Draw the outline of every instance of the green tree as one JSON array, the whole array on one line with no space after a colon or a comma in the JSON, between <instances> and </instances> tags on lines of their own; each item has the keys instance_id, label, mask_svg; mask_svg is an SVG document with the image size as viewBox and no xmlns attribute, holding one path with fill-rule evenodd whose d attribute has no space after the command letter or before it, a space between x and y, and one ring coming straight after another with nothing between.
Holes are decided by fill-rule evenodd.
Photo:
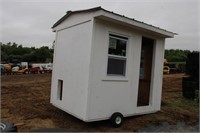
<instances>
[{"instance_id":1,"label":"green tree","mask_svg":"<svg viewBox=\"0 0 200 133\"><path fill-rule=\"evenodd\" d=\"M177 50L173 49L168 49L170 50L165 50L165 59L167 59L169 63L170 62L185 62L187 58L187 55L192 52L188 50L183 50L175 49Z\"/></svg>"},{"instance_id":2,"label":"green tree","mask_svg":"<svg viewBox=\"0 0 200 133\"><path fill-rule=\"evenodd\" d=\"M0 43L1 49L1 61L9 63L9 62L16 61L34 62L36 63L43 62L52 62L53 56L53 49L50 49L46 46L44 46L40 48L30 47L32 48L26 47L21 46L23 45L18 45L17 43L13 42L14 43L9 42L5 44L4 45L1 41Z\"/></svg>"}]
</instances>

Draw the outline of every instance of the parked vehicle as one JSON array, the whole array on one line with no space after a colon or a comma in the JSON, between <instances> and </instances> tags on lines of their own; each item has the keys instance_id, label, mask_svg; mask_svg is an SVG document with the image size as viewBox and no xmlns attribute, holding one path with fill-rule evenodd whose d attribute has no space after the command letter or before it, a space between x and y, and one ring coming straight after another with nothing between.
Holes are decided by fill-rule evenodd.
<instances>
[{"instance_id":1,"label":"parked vehicle","mask_svg":"<svg viewBox=\"0 0 200 133\"><path fill-rule=\"evenodd\" d=\"M177 68L175 63L168 63L167 65L170 69L170 73L177 73L181 71Z\"/></svg>"},{"instance_id":2,"label":"parked vehicle","mask_svg":"<svg viewBox=\"0 0 200 133\"><path fill-rule=\"evenodd\" d=\"M35 73L33 74L38 73L51 73L52 71L52 63L42 63L34 64L30 64L27 62L20 62L22 63L15 64L11 63L7 64L1 64L1 75L8 74L6 75L17 74L24 74Z\"/></svg>"},{"instance_id":3,"label":"parked vehicle","mask_svg":"<svg viewBox=\"0 0 200 133\"><path fill-rule=\"evenodd\" d=\"M3 64L0 64L1 71L1 75L4 75L4 68Z\"/></svg>"},{"instance_id":4,"label":"parked vehicle","mask_svg":"<svg viewBox=\"0 0 200 133\"><path fill-rule=\"evenodd\" d=\"M27 68L25 68L20 70L19 69L18 74L28 74L29 73L29 69Z\"/></svg>"},{"instance_id":5,"label":"parked vehicle","mask_svg":"<svg viewBox=\"0 0 200 133\"><path fill-rule=\"evenodd\" d=\"M28 68L28 62L21 62L21 67L24 68Z\"/></svg>"},{"instance_id":6,"label":"parked vehicle","mask_svg":"<svg viewBox=\"0 0 200 133\"><path fill-rule=\"evenodd\" d=\"M32 74L40 73L44 73L44 71L39 68L41 67L32 67L34 68L30 68L28 69L29 73L34 73Z\"/></svg>"},{"instance_id":7,"label":"parked vehicle","mask_svg":"<svg viewBox=\"0 0 200 133\"><path fill-rule=\"evenodd\" d=\"M12 70L12 69L11 65L7 64L3 64L4 68L4 70L9 71L7 70Z\"/></svg>"},{"instance_id":8,"label":"parked vehicle","mask_svg":"<svg viewBox=\"0 0 200 133\"><path fill-rule=\"evenodd\" d=\"M31 65L33 66L31 67L39 67L46 70L52 70L53 65L51 64L53 63L35 63Z\"/></svg>"},{"instance_id":9,"label":"parked vehicle","mask_svg":"<svg viewBox=\"0 0 200 133\"><path fill-rule=\"evenodd\" d=\"M12 74L18 74L19 68L19 66L16 66L12 68Z\"/></svg>"},{"instance_id":10,"label":"parked vehicle","mask_svg":"<svg viewBox=\"0 0 200 133\"><path fill-rule=\"evenodd\" d=\"M7 64L2 64L3 66L2 74L7 74L11 75L12 71L12 69L11 65Z\"/></svg>"},{"instance_id":11,"label":"parked vehicle","mask_svg":"<svg viewBox=\"0 0 200 133\"><path fill-rule=\"evenodd\" d=\"M163 69L163 73L165 74L169 74L170 72L170 68L168 66L164 66Z\"/></svg>"}]
</instances>

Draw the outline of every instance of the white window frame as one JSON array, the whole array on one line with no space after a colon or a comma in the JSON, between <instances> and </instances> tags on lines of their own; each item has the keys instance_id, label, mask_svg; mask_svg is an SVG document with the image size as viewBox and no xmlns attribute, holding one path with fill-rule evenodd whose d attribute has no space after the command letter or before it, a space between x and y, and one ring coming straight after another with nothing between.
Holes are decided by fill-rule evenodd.
<instances>
[{"instance_id":1,"label":"white window frame","mask_svg":"<svg viewBox=\"0 0 200 133\"><path fill-rule=\"evenodd\" d=\"M108 55L107 61L107 65L106 72L107 76L111 77L109 76L120 77L126 77L127 72L126 74L127 68L127 59L128 51L127 47L128 49L128 44L129 38L126 36L121 35L114 33L109 33L108 36L109 36L108 39L108 47L107 51L108 49L107 55L108 53L107 57ZM109 48L110 42L110 38L112 38L120 40L126 41L126 52L125 56L124 56L109 54ZM112 59L126 60L125 61L125 67L124 70L125 68L124 73L123 75L119 74L108 74L108 62L109 58ZM118 36L120 37L111 36L114 35ZM126 39L122 39L124 38L128 38ZM122 38L120 38L121 36Z\"/></svg>"}]
</instances>

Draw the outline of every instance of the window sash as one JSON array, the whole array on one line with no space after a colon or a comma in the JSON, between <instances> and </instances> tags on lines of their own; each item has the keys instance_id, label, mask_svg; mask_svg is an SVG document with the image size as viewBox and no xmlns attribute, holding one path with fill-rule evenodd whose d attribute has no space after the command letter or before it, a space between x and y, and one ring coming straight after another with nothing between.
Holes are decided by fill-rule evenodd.
<instances>
[{"instance_id":1,"label":"window sash","mask_svg":"<svg viewBox=\"0 0 200 133\"><path fill-rule=\"evenodd\" d=\"M107 75L110 76L125 76L126 75L126 71L127 59L125 58L120 58L116 57L118 58L114 57L110 57L109 55L107 65ZM122 69L119 73L119 70L116 74L112 73L109 73L109 65L108 67L109 63L109 59L112 59L120 61L120 60L125 62L122 62L124 63L119 65L123 65L123 71ZM112 63L112 65L113 65L113 64ZM114 68L113 67L113 69L114 69ZM118 73L118 74L117 75L117 73ZM119 74L120 73L122 74Z\"/></svg>"},{"instance_id":2,"label":"window sash","mask_svg":"<svg viewBox=\"0 0 200 133\"><path fill-rule=\"evenodd\" d=\"M125 48L126 46L125 55L126 56L120 55L109 54L109 52L108 53L109 56L118 57L127 57L127 49L128 39L129 38L125 39L118 37L109 36L109 42L108 46L110 45L110 38L121 40L126 42L125 46L126 44ZM109 51L109 47L108 47L108 51Z\"/></svg>"},{"instance_id":3,"label":"window sash","mask_svg":"<svg viewBox=\"0 0 200 133\"><path fill-rule=\"evenodd\" d=\"M123 55L119 55L109 54L109 52L108 52L107 67L107 76L121 76L125 77L126 76L127 66L127 51L128 51L127 49L128 45L127 47L128 43L128 38L126 37L121 36L112 34L109 34L109 38L108 49L109 51L110 39L110 38L118 40L125 41L125 47L126 49L124 57ZM119 68L119 71L114 74L109 73L109 65L113 65L114 64L109 64L109 59L122 60L125 62L119 64L124 68L121 68L121 71ZM121 73L122 74L117 74L117 73Z\"/></svg>"},{"instance_id":4,"label":"window sash","mask_svg":"<svg viewBox=\"0 0 200 133\"><path fill-rule=\"evenodd\" d=\"M127 59L127 57L125 56L114 55L108 54L108 57L116 59Z\"/></svg>"},{"instance_id":5,"label":"window sash","mask_svg":"<svg viewBox=\"0 0 200 133\"><path fill-rule=\"evenodd\" d=\"M109 37L111 37L123 40L128 40L128 37L121 36L119 35L109 34Z\"/></svg>"}]
</instances>

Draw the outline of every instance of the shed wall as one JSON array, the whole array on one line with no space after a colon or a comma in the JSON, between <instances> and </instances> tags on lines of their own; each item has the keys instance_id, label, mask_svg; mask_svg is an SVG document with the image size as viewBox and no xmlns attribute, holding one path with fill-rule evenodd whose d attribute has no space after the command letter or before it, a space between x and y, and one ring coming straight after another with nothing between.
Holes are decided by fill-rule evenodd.
<instances>
[{"instance_id":1,"label":"shed wall","mask_svg":"<svg viewBox=\"0 0 200 133\"><path fill-rule=\"evenodd\" d=\"M85 22L90 21L92 17L94 14L93 12L84 12L82 13L74 14L70 16L66 19L60 24L53 29L54 30L58 31L64 29L64 28L68 28L72 26L78 25Z\"/></svg>"},{"instance_id":2,"label":"shed wall","mask_svg":"<svg viewBox=\"0 0 200 133\"><path fill-rule=\"evenodd\" d=\"M51 99L51 103L65 111L83 120L85 119L86 113L88 90L89 67L90 62L91 44L91 33L92 29L91 20L83 23L77 24L74 26L65 27L64 29L57 31L56 36L56 42L55 47L53 73L52 82ZM58 79L63 80L63 96L62 100L57 99L58 87Z\"/></svg>"},{"instance_id":3,"label":"shed wall","mask_svg":"<svg viewBox=\"0 0 200 133\"><path fill-rule=\"evenodd\" d=\"M89 85L89 89L87 113L87 120L90 121L105 119L109 118L113 113L118 112L122 113L125 116L129 116L138 114L149 113L157 111L160 109L160 103L162 84L162 70L164 43L163 38L155 38L155 35L151 35L135 31L125 27L101 20L95 19L94 23L93 36L93 40L91 58L90 72ZM153 63L155 63L152 68L151 93L149 106L137 107L138 84L139 82L140 60L141 46L142 36L149 37L155 39ZM126 75L125 77L107 76L108 47L109 37L109 33L111 33L127 37L129 38L127 49L127 60Z\"/></svg>"},{"instance_id":4,"label":"shed wall","mask_svg":"<svg viewBox=\"0 0 200 133\"><path fill-rule=\"evenodd\" d=\"M105 119L111 116L115 112L120 112L124 114L132 114L136 105L138 82L139 72L140 58L141 40L141 36L135 33L133 33L129 30L119 26L119 25L115 26L111 23L107 23L96 19L94 22L93 39L91 60L90 73L89 89L88 106L87 119L90 121L97 119ZM108 50L109 32L116 33L120 35L125 36L129 38L127 49L128 58L127 59L127 69L125 77L117 77L107 76L107 70Z\"/></svg>"}]
</instances>

